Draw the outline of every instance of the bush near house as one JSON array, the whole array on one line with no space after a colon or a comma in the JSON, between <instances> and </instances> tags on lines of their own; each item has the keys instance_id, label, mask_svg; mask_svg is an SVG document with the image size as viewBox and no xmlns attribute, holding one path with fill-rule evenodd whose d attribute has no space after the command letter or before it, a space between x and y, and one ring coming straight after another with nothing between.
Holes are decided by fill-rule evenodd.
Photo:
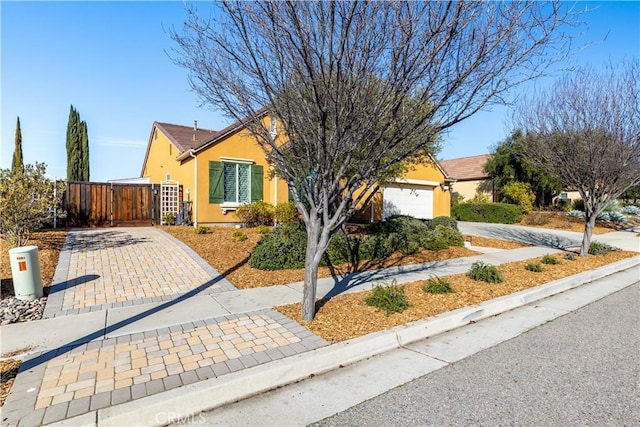
<instances>
[{"instance_id":1,"label":"bush near house","mask_svg":"<svg viewBox=\"0 0 640 427\"><path fill-rule=\"evenodd\" d=\"M254 202L239 206L235 212L236 217L246 225L252 227L262 225L269 225L273 224L275 214L273 205L265 202Z\"/></svg>"},{"instance_id":2,"label":"bush near house","mask_svg":"<svg viewBox=\"0 0 640 427\"><path fill-rule=\"evenodd\" d=\"M508 203L519 205L525 213L531 212L533 209L533 205L536 199L536 196L531 188L531 184L528 183L515 181L504 186L502 190L505 200Z\"/></svg>"},{"instance_id":3,"label":"bush near house","mask_svg":"<svg viewBox=\"0 0 640 427\"><path fill-rule=\"evenodd\" d=\"M480 222L497 223L512 224L520 222L523 216L523 211L521 206L502 203L482 203L478 204L464 203L451 208L452 217L461 221Z\"/></svg>"},{"instance_id":4,"label":"bush near house","mask_svg":"<svg viewBox=\"0 0 640 427\"><path fill-rule=\"evenodd\" d=\"M440 220L426 221L407 216L393 216L382 222L371 225L368 229L370 234L357 236L339 233L334 236L330 243L321 265L337 265L347 263L357 265L359 261L384 258L396 252L408 255L419 253L422 249L437 250L445 249L451 246L464 246L463 236L452 226L458 227L455 221ZM278 225L272 232L264 236L254 249L251 256L250 265L255 268L269 270L300 268L304 267L306 244L306 229L301 221Z\"/></svg>"}]
</instances>

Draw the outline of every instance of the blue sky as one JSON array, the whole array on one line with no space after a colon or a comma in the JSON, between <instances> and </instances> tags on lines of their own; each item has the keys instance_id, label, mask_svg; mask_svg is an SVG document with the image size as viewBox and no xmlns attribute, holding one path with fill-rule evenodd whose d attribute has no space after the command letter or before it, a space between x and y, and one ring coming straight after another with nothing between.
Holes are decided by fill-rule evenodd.
<instances>
[{"instance_id":1,"label":"blue sky","mask_svg":"<svg viewBox=\"0 0 640 427\"><path fill-rule=\"evenodd\" d=\"M20 115L25 163L46 162L49 176L66 177L65 137L69 108L72 103L89 126L91 181L98 181L139 176L152 124L156 120L191 126L196 119L200 128L222 129L229 121L218 113L199 106L197 98L188 87L187 72L174 64L167 54L173 44L167 30L172 27L181 28L185 15L182 1L150 2L17 2L1 0L0 5L1 81L1 137L0 166L9 168L13 151L16 117ZM580 2L577 7L595 9L584 16L587 25L577 44L587 46L574 55L571 63L601 65L609 61L615 63L625 58L637 60L640 56L640 1L624 2ZM438 158L445 159L485 153L508 134L509 108L499 107L490 112L483 112L454 127L444 138L444 147Z\"/></svg>"}]
</instances>

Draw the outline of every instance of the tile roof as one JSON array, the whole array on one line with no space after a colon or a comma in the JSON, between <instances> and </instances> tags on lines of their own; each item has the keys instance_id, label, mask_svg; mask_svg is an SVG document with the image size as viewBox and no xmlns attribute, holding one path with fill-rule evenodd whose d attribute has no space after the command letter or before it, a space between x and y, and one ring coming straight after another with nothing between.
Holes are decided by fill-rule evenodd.
<instances>
[{"instance_id":1,"label":"tile roof","mask_svg":"<svg viewBox=\"0 0 640 427\"><path fill-rule=\"evenodd\" d=\"M214 138L219 132L213 130L198 128L195 126L184 126L159 122L155 122L154 125L162 131L178 149L180 153L182 153L191 149L197 149Z\"/></svg>"},{"instance_id":2,"label":"tile roof","mask_svg":"<svg viewBox=\"0 0 640 427\"><path fill-rule=\"evenodd\" d=\"M484 155L473 156L440 161L439 163L449 176L458 180L459 181L481 179L489 178L489 175L484 171L484 167L487 161L491 156L490 154L482 154Z\"/></svg>"}]
</instances>

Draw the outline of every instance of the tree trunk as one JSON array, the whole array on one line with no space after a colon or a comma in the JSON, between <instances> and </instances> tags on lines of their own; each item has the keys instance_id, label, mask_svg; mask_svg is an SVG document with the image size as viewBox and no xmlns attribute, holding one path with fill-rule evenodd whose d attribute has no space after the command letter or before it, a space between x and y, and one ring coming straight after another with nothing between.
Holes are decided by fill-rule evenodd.
<instances>
[{"instance_id":1,"label":"tree trunk","mask_svg":"<svg viewBox=\"0 0 640 427\"><path fill-rule=\"evenodd\" d=\"M585 229L584 233L581 247L580 256L587 256L592 237L596 219L595 213L590 215L585 212Z\"/></svg>"},{"instance_id":2,"label":"tree trunk","mask_svg":"<svg viewBox=\"0 0 640 427\"><path fill-rule=\"evenodd\" d=\"M302 311L301 315L303 320L310 322L315 318L315 306L317 283L317 276L319 264L322 256L321 247L319 243L320 227L321 229L320 218L314 216L310 216L309 222L306 226L308 235L305 262L305 271L303 291Z\"/></svg>"}]
</instances>

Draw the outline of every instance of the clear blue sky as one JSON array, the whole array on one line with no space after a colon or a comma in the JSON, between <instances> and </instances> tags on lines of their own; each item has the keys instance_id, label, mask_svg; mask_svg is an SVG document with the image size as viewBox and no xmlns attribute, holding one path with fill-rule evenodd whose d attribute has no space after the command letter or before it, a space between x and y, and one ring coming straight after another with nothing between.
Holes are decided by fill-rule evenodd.
<instances>
[{"instance_id":1,"label":"clear blue sky","mask_svg":"<svg viewBox=\"0 0 640 427\"><path fill-rule=\"evenodd\" d=\"M198 100L188 87L186 71L173 64L167 54L173 44L167 30L173 26L181 28L185 15L182 2L15 2L2 0L0 4L1 22L1 139L0 165L4 168L10 167L13 150L16 117L20 115L25 163L46 162L49 175L65 178L66 174L65 136L70 104L74 105L88 125L90 143L91 181L98 181L139 176L152 124L156 120L191 126L196 119L200 128L221 129L229 122L219 114L198 105ZM594 43L576 54L571 63L602 65L605 61L618 62L623 58L639 60L640 54L640 1L627 2L582 2L576 7L596 9L584 16L588 26L581 28L585 32L578 41L580 45ZM485 153L508 134L508 108L501 107L480 114L458 125L445 137L443 150L438 157L445 159Z\"/></svg>"}]
</instances>

